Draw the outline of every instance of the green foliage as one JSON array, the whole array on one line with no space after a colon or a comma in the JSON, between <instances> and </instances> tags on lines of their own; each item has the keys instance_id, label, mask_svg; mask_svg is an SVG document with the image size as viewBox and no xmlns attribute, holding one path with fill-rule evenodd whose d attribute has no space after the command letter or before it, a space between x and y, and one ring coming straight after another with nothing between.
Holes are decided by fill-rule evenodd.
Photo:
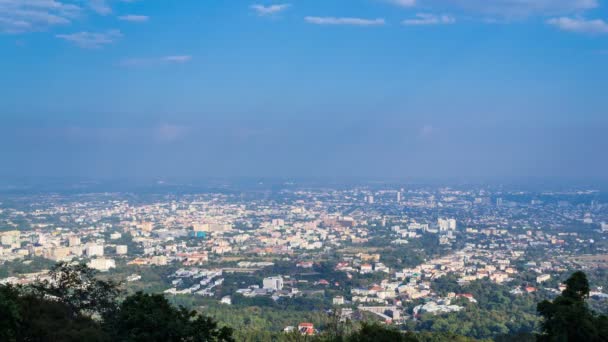
<instances>
[{"instance_id":1,"label":"green foliage","mask_svg":"<svg viewBox=\"0 0 608 342\"><path fill-rule=\"evenodd\" d=\"M605 316L598 316L590 310L586 302L589 295L589 283L585 274L579 271L574 273L566 281L566 288L561 295L554 299L553 302L548 301L544 301L538 304L538 312L544 319L542 323L542 335L538 336L540 341L608 341L608 318Z\"/></svg>"},{"instance_id":2,"label":"green foliage","mask_svg":"<svg viewBox=\"0 0 608 342\"><path fill-rule=\"evenodd\" d=\"M73 265L61 263L55 266L50 273L52 281L43 281L27 287L0 286L0 341L181 341L235 341L232 337L232 329L218 326L217 322L211 318L181 307L177 308L173 306L161 295L149 295L139 292L126 298L122 303L118 303L118 298L122 293L116 283L97 279L96 272L83 265Z\"/></svg>"},{"instance_id":3,"label":"green foliage","mask_svg":"<svg viewBox=\"0 0 608 342\"><path fill-rule=\"evenodd\" d=\"M217 323L213 319L201 315L194 311L190 311L182 307L178 308L173 307L163 295L151 294L146 294L139 292L126 298L120 306L117 314L112 317L108 323L114 341L148 341L152 342L177 341L233 341L231 328L219 328Z\"/></svg>"},{"instance_id":4,"label":"green foliage","mask_svg":"<svg viewBox=\"0 0 608 342\"><path fill-rule=\"evenodd\" d=\"M410 329L418 331L427 331L449 333L481 339L522 334L530 334L536 331L539 320L536 314L537 297L533 295L514 296L510 294L507 287L496 284L486 279L472 282L464 286L458 285L455 278L450 276L445 276L436 280L432 284L433 289L442 295L449 292L462 293L471 293L478 303L469 303L467 299L454 303L465 307L463 311L436 316L425 314L416 321L411 321L406 324Z\"/></svg>"},{"instance_id":5,"label":"green foliage","mask_svg":"<svg viewBox=\"0 0 608 342\"><path fill-rule=\"evenodd\" d=\"M39 296L33 293L25 293L21 289L9 286L0 286L0 341L106 341L107 337L104 333L99 323L88 317L79 313L75 313L69 305L61 301L53 300Z\"/></svg>"},{"instance_id":6,"label":"green foliage","mask_svg":"<svg viewBox=\"0 0 608 342\"><path fill-rule=\"evenodd\" d=\"M378 342L416 342L419 340L411 334L404 333L396 329L376 324L372 324L364 323L360 330L350 335L346 339L347 342L367 342L371 341Z\"/></svg>"},{"instance_id":7,"label":"green foliage","mask_svg":"<svg viewBox=\"0 0 608 342\"><path fill-rule=\"evenodd\" d=\"M24 274L38 272L50 269L54 264L54 262L44 258L40 257L32 257L31 259L23 260L7 261L2 264L0 268L0 278L4 278Z\"/></svg>"},{"instance_id":8,"label":"green foliage","mask_svg":"<svg viewBox=\"0 0 608 342\"><path fill-rule=\"evenodd\" d=\"M91 269L84 264L71 265L67 263L59 263L53 267L49 273L51 280L38 283L32 287L42 296L48 296L57 298L71 309L71 312L92 315L98 315L104 318L115 313L117 306L117 299L120 293L119 284L111 280L105 281L96 278L97 272Z\"/></svg>"}]
</instances>

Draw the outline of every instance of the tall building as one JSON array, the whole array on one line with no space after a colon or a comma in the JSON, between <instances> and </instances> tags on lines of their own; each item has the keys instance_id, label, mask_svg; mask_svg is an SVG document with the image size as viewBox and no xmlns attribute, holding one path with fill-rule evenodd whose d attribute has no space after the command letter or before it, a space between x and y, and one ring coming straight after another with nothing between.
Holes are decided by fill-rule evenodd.
<instances>
[{"instance_id":1,"label":"tall building","mask_svg":"<svg viewBox=\"0 0 608 342\"><path fill-rule=\"evenodd\" d=\"M367 198L367 203L370 204L374 204L374 196L372 195L368 195Z\"/></svg>"},{"instance_id":2,"label":"tall building","mask_svg":"<svg viewBox=\"0 0 608 342\"><path fill-rule=\"evenodd\" d=\"M399 190L397 193L397 203L401 203L401 193Z\"/></svg>"},{"instance_id":3,"label":"tall building","mask_svg":"<svg viewBox=\"0 0 608 342\"><path fill-rule=\"evenodd\" d=\"M445 231L456 230L456 220L454 219L445 219L439 218L438 221L439 231Z\"/></svg>"},{"instance_id":4,"label":"tall building","mask_svg":"<svg viewBox=\"0 0 608 342\"><path fill-rule=\"evenodd\" d=\"M87 244L86 248L85 249L85 253L88 257L97 256L103 256L104 254L104 247L103 245L95 244Z\"/></svg>"},{"instance_id":5,"label":"tall building","mask_svg":"<svg viewBox=\"0 0 608 342\"><path fill-rule=\"evenodd\" d=\"M81 243L81 241L79 237L77 236L70 236L68 239L68 244L70 247L79 246Z\"/></svg>"}]
</instances>

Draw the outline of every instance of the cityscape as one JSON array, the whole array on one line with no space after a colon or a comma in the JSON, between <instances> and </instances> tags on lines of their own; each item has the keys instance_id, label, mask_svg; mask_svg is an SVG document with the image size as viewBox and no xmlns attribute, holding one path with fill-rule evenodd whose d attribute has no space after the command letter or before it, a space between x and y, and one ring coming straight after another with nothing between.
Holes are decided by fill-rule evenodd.
<instances>
[{"instance_id":1,"label":"cityscape","mask_svg":"<svg viewBox=\"0 0 608 342\"><path fill-rule=\"evenodd\" d=\"M0 342L608 342L608 0L0 0Z\"/></svg>"},{"instance_id":2,"label":"cityscape","mask_svg":"<svg viewBox=\"0 0 608 342\"><path fill-rule=\"evenodd\" d=\"M480 286L505 296L517 318L489 322L479 321L455 331L481 339L538 330L535 303L540 299L553 299L564 290L563 280L575 270L585 270L591 279L590 306L602 311L608 307L608 204L603 193L593 188L533 191L501 186L368 185L338 186L299 185L293 182L270 186L261 182L243 192L233 185L202 193L166 191L158 184L156 193L93 193L3 194L0 206L2 284L27 285L49 278L49 267L58 262L81 263L121 283L126 290L160 292L179 303L186 302L223 314L254 307L288 311L290 319L262 320L257 326L244 320L238 323L240 331L263 329L276 333L298 330L314 336L327 326L331 312L337 313L342 321L371 321L412 330L430 329L447 320L469 318L472 313L491 315L501 311Z\"/></svg>"}]
</instances>

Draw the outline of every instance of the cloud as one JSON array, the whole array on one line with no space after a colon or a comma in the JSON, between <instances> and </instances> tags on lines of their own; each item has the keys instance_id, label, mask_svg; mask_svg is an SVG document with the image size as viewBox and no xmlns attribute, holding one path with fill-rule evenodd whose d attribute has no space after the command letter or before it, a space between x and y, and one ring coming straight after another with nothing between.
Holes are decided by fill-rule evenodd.
<instances>
[{"instance_id":1,"label":"cloud","mask_svg":"<svg viewBox=\"0 0 608 342\"><path fill-rule=\"evenodd\" d=\"M548 20L547 23L556 27L562 30L567 31L580 33L597 34L608 34L608 23L602 20L598 19L593 20L589 20L582 18L577 18L561 17L559 18L553 18Z\"/></svg>"},{"instance_id":2,"label":"cloud","mask_svg":"<svg viewBox=\"0 0 608 342\"><path fill-rule=\"evenodd\" d=\"M100 48L105 45L111 44L124 35L118 30L111 30L101 33L85 32L81 32L70 34L62 34L56 35L56 37L67 41L75 44L83 48Z\"/></svg>"},{"instance_id":3,"label":"cloud","mask_svg":"<svg viewBox=\"0 0 608 342\"><path fill-rule=\"evenodd\" d=\"M170 55L172 56L167 56L152 58L131 58L123 59L119 64L120 66L127 67L148 67L166 64L183 64L188 62L192 60L192 55Z\"/></svg>"},{"instance_id":4,"label":"cloud","mask_svg":"<svg viewBox=\"0 0 608 342\"><path fill-rule=\"evenodd\" d=\"M385 24L385 20L381 18L373 19L356 18L344 17L322 17L308 16L304 18L306 22L313 24L320 25L342 25L365 26L380 26Z\"/></svg>"},{"instance_id":5,"label":"cloud","mask_svg":"<svg viewBox=\"0 0 608 342\"><path fill-rule=\"evenodd\" d=\"M88 0L89 4L89 6L92 10L101 15L107 15L113 12L106 0Z\"/></svg>"},{"instance_id":6,"label":"cloud","mask_svg":"<svg viewBox=\"0 0 608 342\"><path fill-rule=\"evenodd\" d=\"M0 0L0 33L10 33L14 34L44 30L52 26L70 24L72 20L81 14L82 9L77 5L57 0Z\"/></svg>"},{"instance_id":7,"label":"cloud","mask_svg":"<svg viewBox=\"0 0 608 342\"><path fill-rule=\"evenodd\" d=\"M256 12L259 16L263 16L274 15L284 11L288 9L291 5L289 4L278 4L266 6L258 4L254 4L249 7Z\"/></svg>"},{"instance_id":8,"label":"cloud","mask_svg":"<svg viewBox=\"0 0 608 342\"><path fill-rule=\"evenodd\" d=\"M401 24L409 26L426 25L439 25L452 24L456 22L455 18L449 15L438 15L423 13L416 14L416 18L403 20Z\"/></svg>"},{"instance_id":9,"label":"cloud","mask_svg":"<svg viewBox=\"0 0 608 342\"><path fill-rule=\"evenodd\" d=\"M171 124L162 124L157 127L156 132L156 139L162 142L168 143L176 141L181 139L185 137L188 133L188 127Z\"/></svg>"},{"instance_id":10,"label":"cloud","mask_svg":"<svg viewBox=\"0 0 608 342\"><path fill-rule=\"evenodd\" d=\"M462 9L471 12L496 15L506 17L518 17L534 15L552 15L578 13L599 7L598 0L420 0L419 5L439 10L454 8Z\"/></svg>"},{"instance_id":11,"label":"cloud","mask_svg":"<svg viewBox=\"0 0 608 342\"><path fill-rule=\"evenodd\" d=\"M189 62L192 58L192 56L188 55L176 55L174 56L167 56L163 58L163 60L168 62L175 63L184 63Z\"/></svg>"},{"instance_id":12,"label":"cloud","mask_svg":"<svg viewBox=\"0 0 608 342\"><path fill-rule=\"evenodd\" d=\"M388 2L394 4L398 6L405 7L412 7L416 5L417 1L418 0L385 0Z\"/></svg>"},{"instance_id":13,"label":"cloud","mask_svg":"<svg viewBox=\"0 0 608 342\"><path fill-rule=\"evenodd\" d=\"M120 16L117 18L123 21L136 22L138 23L145 22L149 21L149 17L144 15L123 15L125 16Z\"/></svg>"}]
</instances>

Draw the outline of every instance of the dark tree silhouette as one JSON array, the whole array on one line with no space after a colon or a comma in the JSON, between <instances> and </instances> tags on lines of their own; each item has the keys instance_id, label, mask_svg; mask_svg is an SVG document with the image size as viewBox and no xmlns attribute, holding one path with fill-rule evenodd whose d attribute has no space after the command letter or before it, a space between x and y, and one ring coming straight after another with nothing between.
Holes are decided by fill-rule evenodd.
<instances>
[{"instance_id":1,"label":"dark tree silhouette","mask_svg":"<svg viewBox=\"0 0 608 342\"><path fill-rule=\"evenodd\" d=\"M551 302L546 300L538 304L537 309L539 313L544 319L542 323L542 333L538 337L538 341L585 341L589 342L602 341L608 341L608 329L606 316L598 316L592 311L588 307L586 300L589 296L590 287L585 273L579 271L571 275L565 283L567 288L561 294Z\"/></svg>"}]
</instances>

